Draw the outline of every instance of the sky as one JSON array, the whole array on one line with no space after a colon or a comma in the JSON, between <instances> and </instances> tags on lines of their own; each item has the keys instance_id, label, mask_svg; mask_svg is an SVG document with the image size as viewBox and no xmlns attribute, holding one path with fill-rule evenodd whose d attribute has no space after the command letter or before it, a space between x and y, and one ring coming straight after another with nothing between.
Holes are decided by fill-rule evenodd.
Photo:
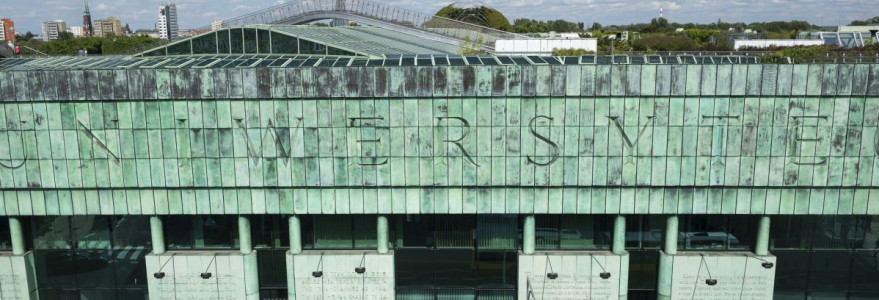
<instances>
[{"instance_id":1,"label":"sky","mask_svg":"<svg viewBox=\"0 0 879 300\"><path fill-rule=\"evenodd\" d=\"M574 22L583 22L590 26L594 21L606 25L638 23L646 23L659 15L659 7L663 7L665 18L671 22L688 23L712 23L720 19L726 22L747 22L786 20L804 20L814 24L827 25L845 25L854 20L864 20L879 14L871 0L693 0L669 1L638 0L487 0L483 2L456 2L465 5L483 4L501 11L512 21L518 18L545 20L563 19ZM0 18L13 18L18 32L41 32L41 21L60 19L67 21L68 26L81 26L83 6L82 0L43 0L23 1L3 0L0 6ZM181 28L196 28L210 25L212 21L231 18L286 2L277 0L177 0L176 4ZM101 19L111 16L119 18L123 24L129 23L132 30L154 28L160 1L104 0L89 0L92 20ZM409 0L396 0L388 1L374 0L407 9L432 14L451 1Z\"/></svg>"}]
</instances>

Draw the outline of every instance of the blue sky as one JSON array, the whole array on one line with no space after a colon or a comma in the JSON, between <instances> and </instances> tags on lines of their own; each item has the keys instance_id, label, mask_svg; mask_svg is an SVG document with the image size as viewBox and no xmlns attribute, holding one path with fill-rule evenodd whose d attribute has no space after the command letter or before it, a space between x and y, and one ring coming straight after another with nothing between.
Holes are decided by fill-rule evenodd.
<instances>
[{"instance_id":1,"label":"blue sky","mask_svg":"<svg viewBox=\"0 0 879 300\"><path fill-rule=\"evenodd\" d=\"M595 21L605 25L647 22L658 15L660 4L664 9L665 17L673 22L685 22L708 23L720 20L731 22L749 22L773 20L802 20L825 25L847 24L852 20L863 20L879 14L871 0L804 0L800 1L782 0L699 0L673 1L629 0L625 1L603 0L487 0L483 2L458 2L471 4L482 3L500 10L511 20L518 18L530 18L542 20L563 19L590 24ZM81 0L46 0L24 1L4 0L0 13L0 17L8 17L13 19L19 32L31 31L37 33L40 29L40 22L55 19L63 19L71 26L80 25L83 5ZM177 6L181 28L192 28L210 25L213 20L229 18L285 2L274 0L177 0ZM92 19L99 19L114 15L133 29L149 29L154 27L159 1L103 0L90 0ZM407 0L378 1L400 7L431 14L451 1Z\"/></svg>"}]
</instances>

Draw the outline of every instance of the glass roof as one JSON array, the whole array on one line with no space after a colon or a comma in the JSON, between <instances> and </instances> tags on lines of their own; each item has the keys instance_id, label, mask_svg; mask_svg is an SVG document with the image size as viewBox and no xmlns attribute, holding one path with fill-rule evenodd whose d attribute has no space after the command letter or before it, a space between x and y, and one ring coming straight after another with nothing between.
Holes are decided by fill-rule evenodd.
<instances>
[{"instance_id":1,"label":"glass roof","mask_svg":"<svg viewBox=\"0 0 879 300\"><path fill-rule=\"evenodd\" d=\"M384 58L388 53L401 54L453 54L459 50L459 46L451 44L397 32L388 29L372 27L327 27L280 25L256 25L246 27L226 28L202 34L191 38L148 50L136 56L163 56L209 54L291 54L365 56L376 58Z\"/></svg>"},{"instance_id":2,"label":"glass roof","mask_svg":"<svg viewBox=\"0 0 879 300\"><path fill-rule=\"evenodd\" d=\"M671 56L649 55L643 56L617 55L613 56L593 55L573 57L521 56L498 56L490 55L468 56L452 54L430 54L426 55L398 54L389 54L384 58L371 58L363 56L328 55L281 55L249 54L231 55L214 55L166 56L140 57L114 56L92 57L60 57L29 59L0 59L0 71L7 70L114 70L137 69L185 69L250 68L343 67L450 66L485 65L489 66L516 65L588 65L597 64L602 65L619 64L758 64L757 58L752 56Z\"/></svg>"}]
</instances>

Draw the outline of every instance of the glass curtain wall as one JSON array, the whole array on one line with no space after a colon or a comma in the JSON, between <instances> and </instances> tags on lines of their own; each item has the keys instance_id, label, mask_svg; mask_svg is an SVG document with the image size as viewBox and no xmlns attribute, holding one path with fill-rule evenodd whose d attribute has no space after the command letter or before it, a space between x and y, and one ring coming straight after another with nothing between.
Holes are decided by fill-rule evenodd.
<instances>
[{"instance_id":1,"label":"glass curtain wall","mask_svg":"<svg viewBox=\"0 0 879 300\"><path fill-rule=\"evenodd\" d=\"M517 270L517 249L519 244L518 215L399 215L394 218L393 226L395 230L395 267L397 299L514 299L515 295Z\"/></svg>"},{"instance_id":2,"label":"glass curtain wall","mask_svg":"<svg viewBox=\"0 0 879 300\"><path fill-rule=\"evenodd\" d=\"M257 254L260 292L260 299L286 299L287 295L286 261L286 253L289 249L289 228L287 216L273 215L254 215L249 217L251 223L252 241Z\"/></svg>"},{"instance_id":3,"label":"glass curtain wall","mask_svg":"<svg viewBox=\"0 0 879 300\"><path fill-rule=\"evenodd\" d=\"M612 238L612 217L601 215L537 215L535 218L535 245L536 249L547 250L590 250L609 249Z\"/></svg>"},{"instance_id":4,"label":"glass curtain wall","mask_svg":"<svg viewBox=\"0 0 879 300\"><path fill-rule=\"evenodd\" d=\"M172 250L231 250L239 248L238 233L238 223L237 216L201 215L197 216L187 215L181 215L177 216L170 216L164 218L163 224L167 249Z\"/></svg>"},{"instance_id":5,"label":"glass curtain wall","mask_svg":"<svg viewBox=\"0 0 879 300\"><path fill-rule=\"evenodd\" d=\"M629 299L638 300L647 300L656 299L659 252L662 244L667 215L631 215L626 217L626 236L625 247L630 256L628 294Z\"/></svg>"},{"instance_id":6,"label":"glass curtain wall","mask_svg":"<svg viewBox=\"0 0 879 300\"><path fill-rule=\"evenodd\" d=\"M775 299L879 299L879 243L879 216L773 216L771 222L770 246L772 254L778 257L775 287Z\"/></svg>"},{"instance_id":7,"label":"glass curtain wall","mask_svg":"<svg viewBox=\"0 0 879 300\"><path fill-rule=\"evenodd\" d=\"M37 217L31 218L30 234L34 252L34 261L40 299L147 299L145 256L151 251L149 228L149 219L145 216L66 216L64 217Z\"/></svg>"}]
</instances>

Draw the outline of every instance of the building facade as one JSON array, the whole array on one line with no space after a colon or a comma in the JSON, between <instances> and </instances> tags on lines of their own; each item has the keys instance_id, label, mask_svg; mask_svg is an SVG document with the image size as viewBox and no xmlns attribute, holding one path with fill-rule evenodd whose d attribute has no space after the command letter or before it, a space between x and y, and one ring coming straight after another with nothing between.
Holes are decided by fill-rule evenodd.
<instances>
[{"instance_id":1,"label":"building facade","mask_svg":"<svg viewBox=\"0 0 879 300\"><path fill-rule=\"evenodd\" d=\"M83 71L81 58L67 58L47 64L38 60L0 69L0 140L0 190L0 274L2 294L34 299L483 299L879 299L879 158L879 64L760 64L741 56L715 60L698 57L629 57L621 63L610 57L524 57L415 54L431 44L412 37L412 46L395 44L393 32L358 28L257 28L223 29L146 52L143 57L96 62ZM373 56L384 49L411 54ZM374 44L353 44L354 36Z\"/></svg>"},{"instance_id":2,"label":"building facade","mask_svg":"<svg viewBox=\"0 0 879 300\"><path fill-rule=\"evenodd\" d=\"M121 23L117 18L111 16L105 19L100 19L95 21L94 36L99 37L105 37L110 35L119 36L123 35Z\"/></svg>"},{"instance_id":3,"label":"building facade","mask_svg":"<svg viewBox=\"0 0 879 300\"><path fill-rule=\"evenodd\" d=\"M56 20L50 21L42 22L42 37L44 41L50 41L59 39L59 34L67 31L66 26L66 22L62 20Z\"/></svg>"},{"instance_id":4,"label":"building facade","mask_svg":"<svg viewBox=\"0 0 879 300\"><path fill-rule=\"evenodd\" d=\"M174 41L178 39L178 30L179 32L176 6L174 3L166 3L159 6L157 28L159 34L159 38Z\"/></svg>"},{"instance_id":5,"label":"building facade","mask_svg":"<svg viewBox=\"0 0 879 300\"><path fill-rule=\"evenodd\" d=\"M0 21L0 41L9 42L16 42L15 35L14 21L8 18L2 18Z\"/></svg>"}]
</instances>

